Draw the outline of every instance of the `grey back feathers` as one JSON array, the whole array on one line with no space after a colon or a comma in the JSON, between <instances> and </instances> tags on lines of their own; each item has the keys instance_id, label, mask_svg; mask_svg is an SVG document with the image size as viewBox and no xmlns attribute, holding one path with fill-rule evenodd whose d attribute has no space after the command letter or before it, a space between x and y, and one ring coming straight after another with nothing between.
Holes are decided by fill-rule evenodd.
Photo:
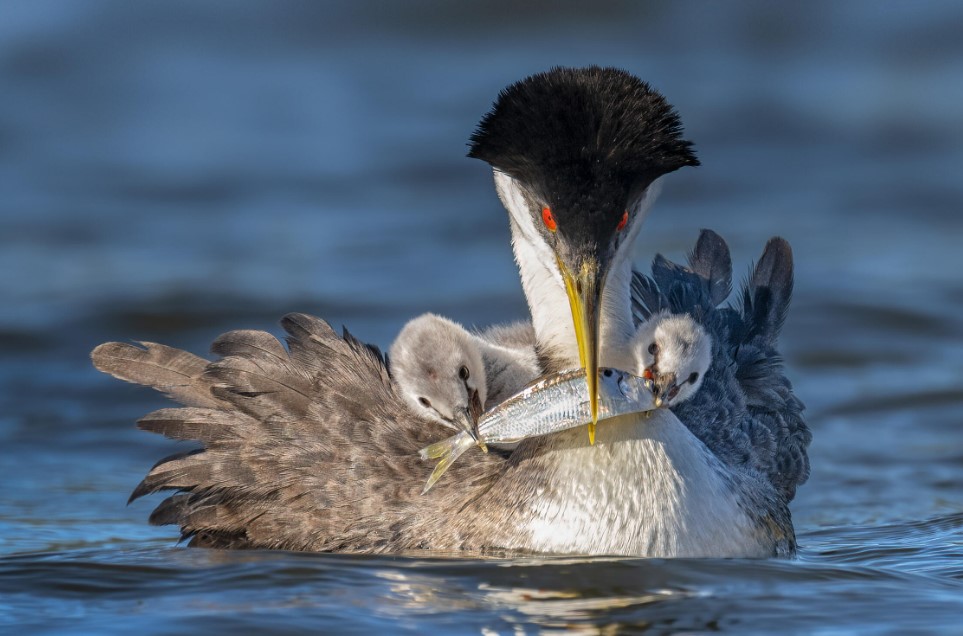
<instances>
[{"instance_id":1,"label":"grey back feathers","mask_svg":"<svg viewBox=\"0 0 963 636\"><path fill-rule=\"evenodd\" d=\"M151 387L165 394L170 398L187 406L208 407L217 407L221 402L211 393L212 383L205 375L207 361L191 353L151 342L140 342L141 347L125 343L112 342L99 345L91 354L97 369L126 381Z\"/></svg>"},{"instance_id":2,"label":"grey back feathers","mask_svg":"<svg viewBox=\"0 0 963 636\"><path fill-rule=\"evenodd\" d=\"M642 321L659 312L692 315L706 330L713 340L712 363L696 396L672 408L681 421L725 463L762 473L788 502L794 497L796 487L807 480L809 472L808 446L812 437L802 415L804 406L794 394L777 349L778 336L788 310L793 281L792 253L787 242L780 238L771 239L739 294L742 300L740 307L719 307L731 288L731 258L724 241L714 232L703 230L686 267L659 256L654 259L650 277L636 272L632 284L633 314Z\"/></svg>"},{"instance_id":3,"label":"grey back feathers","mask_svg":"<svg viewBox=\"0 0 963 636\"><path fill-rule=\"evenodd\" d=\"M651 277L637 274L633 278L631 291L633 313L637 322L641 322L658 312L705 314L724 302L731 292L732 269L730 252L724 240L712 230L702 230L696 244L688 259L688 267L676 264L658 254L653 261Z\"/></svg>"},{"instance_id":4,"label":"grey back feathers","mask_svg":"<svg viewBox=\"0 0 963 636\"><path fill-rule=\"evenodd\" d=\"M700 278L705 286L705 291L712 306L718 306L728 298L732 289L731 279L732 275L731 258L729 248L721 236L709 230L703 230L699 235L696 245L688 257L689 269Z\"/></svg>"},{"instance_id":5,"label":"grey back feathers","mask_svg":"<svg viewBox=\"0 0 963 636\"><path fill-rule=\"evenodd\" d=\"M488 398L485 404L486 409L490 409L521 390L542 375L542 371L535 348L536 339L534 329L529 321L492 326L476 333L475 337L481 349L486 371L486 378L488 385Z\"/></svg>"},{"instance_id":6,"label":"grey back feathers","mask_svg":"<svg viewBox=\"0 0 963 636\"><path fill-rule=\"evenodd\" d=\"M451 433L436 422L411 415L395 391L380 352L346 333L339 337L324 321L302 314L290 314L281 321L287 335L287 349L270 334L256 331L232 331L218 338L214 347L222 358L211 363L184 352L149 345L144 349L116 343L101 345L92 354L95 367L118 377L166 392L190 407L161 409L140 419L139 427L174 439L201 441L203 448L175 454L158 462L132 494L132 499L157 491L176 491L153 510L151 524L176 524L193 545L232 548L258 547L300 550L377 552L419 548L460 549L459 535L435 530L436 518L454 512L420 495L430 469L417 457L416 450ZM463 509L504 463L504 457L494 452L453 468L456 487L441 501Z\"/></svg>"},{"instance_id":7,"label":"grey back feathers","mask_svg":"<svg viewBox=\"0 0 963 636\"><path fill-rule=\"evenodd\" d=\"M776 236L768 242L759 261L751 271L749 282L743 287L742 298L746 332L743 338L760 338L774 345L787 316L793 289L793 267L792 252L788 242Z\"/></svg>"}]
</instances>

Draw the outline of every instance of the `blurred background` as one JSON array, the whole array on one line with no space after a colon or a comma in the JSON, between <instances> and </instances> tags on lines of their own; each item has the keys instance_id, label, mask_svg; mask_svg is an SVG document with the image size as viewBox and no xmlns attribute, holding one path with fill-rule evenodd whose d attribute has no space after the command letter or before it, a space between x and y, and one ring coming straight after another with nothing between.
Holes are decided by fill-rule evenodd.
<instances>
[{"instance_id":1,"label":"blurred background","mask_svg":"<svg viewBox=\"0 0 963 636\"><path fill-rule=\"evenodd\" d=\"M963 250L963 5L958 2L508 2L161 2L9 0L0 6L0 476L0 556L114 554L172 546L177 531L146 526L151 501L125 508L126 497L154 461L178 447L133 428L135 418L166 403L158 395L98 375L89 364L89 349L106 340L153 340L205 354L213 337L234 327L278 331L277 320L288 311L309 311L384 347L409 317L432 310L477 327L524 317L526 310L508 242L508 226L485 164L465 158L467 137L503 86L554 65L615 65L646 79L676 105L704 166L671 175L638 243L637 262L644 268L657 251L681 260L703 226L729 240L737 274L746 271L770 235L787 237L796 251L796 295L783 338L784 353L813 430L813 476L792 505L802 545L815 560L868 531L873 545L911 546L916 560L852 561L902 572L946 562L946 545L960 553L963 500L963 316ZM6 607L19 620L47 602L42 590L27 604ZM963 578L958 557L950 577Z\"/></svg>"}]
</instances>

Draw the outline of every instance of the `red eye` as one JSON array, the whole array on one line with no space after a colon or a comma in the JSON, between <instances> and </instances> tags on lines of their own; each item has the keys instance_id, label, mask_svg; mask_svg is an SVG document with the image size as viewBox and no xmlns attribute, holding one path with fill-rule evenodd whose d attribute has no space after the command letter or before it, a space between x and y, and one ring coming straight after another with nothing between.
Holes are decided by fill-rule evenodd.
<instances>
[{"instance_id":1,"label":"red eye","mask_svg":"<svg viewBox=\"0 0 963 636\"><path fill-rule=\"evenodd\" d=\"M622 231L626 227L628 220L628 211L626 210L623 214L617 226L617 231Z\"/></svg>"},{"instance_id":2,"label":"red eye","mask_svg":"<svg viewBox=\"0 0 963 636\"><path fill-rule=\"evenodd\" d=\"M557 229L557 224L555 220L549 207L544 207L542 210L542 218L544 223L548 230L555 232Z\"/></svg>"}]
</instances>

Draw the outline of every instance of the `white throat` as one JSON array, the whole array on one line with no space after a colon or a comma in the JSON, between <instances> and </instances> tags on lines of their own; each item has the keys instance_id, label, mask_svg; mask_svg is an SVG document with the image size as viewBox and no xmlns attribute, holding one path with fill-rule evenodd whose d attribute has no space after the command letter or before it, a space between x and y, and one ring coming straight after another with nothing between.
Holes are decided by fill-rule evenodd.
<instances>
[{"instance_id":1,"label":"white throat","mask_svg":"<svg viewBox=\"0 0 963 636\"><path fill-rule=\"evenodd\" d=\"M494 170L495 184L500 198L509 213L513 248L524 292L529 306L537 341L542 349L548 351L552 357L572 367L579 366L579 356L569 302L553 250L543 240L533 221L533 216L519 183L505 173ZM632 270L632 248L643 221L661 188L661 178L650 185L637 204L631 225L625 229L626 235L609 270L601 301L599 365L619 368L633 368L628 345L635 331L631 310L630 294Z\"/></svg>"}]
</instances>

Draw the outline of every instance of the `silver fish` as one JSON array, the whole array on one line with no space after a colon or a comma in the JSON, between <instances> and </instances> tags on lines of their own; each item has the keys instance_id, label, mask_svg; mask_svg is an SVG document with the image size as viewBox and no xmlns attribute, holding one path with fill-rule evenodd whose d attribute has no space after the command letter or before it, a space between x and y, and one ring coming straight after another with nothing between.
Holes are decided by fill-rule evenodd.
<instances>
[{"instance_id":1,"label":"silver fish","mask_svg":"<svg viewBox=\"0 0 963 636\"><path fill-rule=\"evenodd\" d=\"M587 424L592 420L584 369L579 368L558 373L535 382L482 415L477 426L479 445L486 444L513 444L527 438L550 434ZM656 409L651 381L616 369L600 368L599 373L599 420L632 413L649 411ZM423 493L427 492L462 454L477 443L468 432L462 432L418 451L422 459L439 459L438 463L427 481Z\"/></svg>"}]
</instances>

